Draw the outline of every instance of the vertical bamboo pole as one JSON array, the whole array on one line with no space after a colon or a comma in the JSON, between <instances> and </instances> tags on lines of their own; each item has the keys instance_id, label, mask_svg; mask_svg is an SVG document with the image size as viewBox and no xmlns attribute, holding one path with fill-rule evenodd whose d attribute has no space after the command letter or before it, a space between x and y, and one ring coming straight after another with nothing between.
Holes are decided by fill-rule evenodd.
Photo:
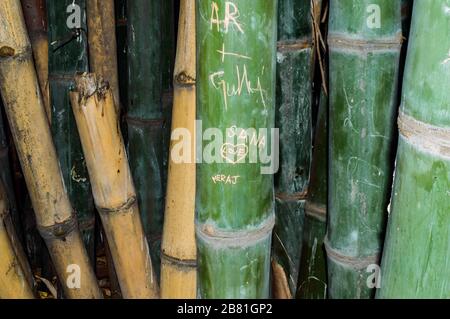
<instances>
[{"instance_id":1,"label":"vertical bamboo pole","mask_svg":"<svg viewBox=\"0 0 450 319\"><path fill-rule=\"evenodd\" d=\"M117 60L117 64L118 72L120 75L118 79L119 83L119 91L120 101L123 108L125 111L127 109L128 93L127 95L128 85L128 74L127 51L128 50L127 43L127 0L115 0L115 12L116 34ZM123 132L126 133L126 130Z\"/></svg>"},{"instance_id":2,"label":"vertical bamboo pole","mask_svg":"<svg viewBox=\"0 0 450 319\"><path fill-rule=\"evenodd\" d=\"M77 222L66 193L55 149L52 140L31 55L31 48L20 6L20 0L2 0L0 6L0 87L8 118L36 215L39 230L46 242L66 296L70 298L100 298L101 294L99 290L77 227ZM16 83L22 83L19 88Z\"/></svg>"},{"instance_id":3,"label":"vertical bamboo pole","mask_svg":"<svg viewBox=\"0 0 450 319\"><path fill-rule=\"evenodd\" d=\"M6 224L9 222L6 220L11 218L8 211L8 206L6 192L4 188L3 181L0 181L0 299L30 299L34 298L32 288L22 267L22 265L16 253L14 246L18 244L13 243L8 231Z\"/></svg>"},{"instance_id":4,"label":"vertical bamboo pole","mask_svg":"<svg viewBox=\"0 0 450 319\"><path fill-rule=\"evenodd\" d=\"M148 246L140 218L139 210L134 187L123 140L121 134L112 91L107 84L93 74L84 73L76 77L76 88L71 93L71 101L83 148L89 173L91 179L95 203L101 217L119 281L122 293L125 298L158 298L158 286L152 267Z\"/></svg>"},{"instance_id":5,"label":"vertical bamboo pole","mask_svg":"<svg viewBox=\"0 0 450 319\"><path fill-rule=\"evenodd\" d=\"M117 47L115 27L115 9L114 0L87 0L87 21L88 31L89 57L90 71L105 79L109 84L113 92L116 107L120 110L120 101L117 59Z\"/></svg>"},{"instance_id":6,"label":"vertical bamboo pole","mask_svg":"<svg viewBox=\"0 0 450 319\"><path fill-rule=\"evenodd\" d=\"M400 135L397 156L394 186L391 202L386 241L383 253L381 273L381 287L377 294L377 298L450 298L450 228L450 203L448 199L450 186L449 176L450 166L450 90L450 28L449 1L419 0L414 3L411 33L405 72L402 99L402 104L398 121Z\"/></svg>"},{"instance_id":7,"label":"vertical bamboo pole","mask_svg":"<svg viewBox=\"0 0 450 319\"><path fill-rule=\"evenodd\" d=\"M196 279L196 252L194 218L195 214L195 148L196 90L195 81L196 77L195 18L195 0L182 0L180 4L180 16L177 53L174 76L174 101L172 127L174 134L178 129L188 130L191 137L190 158L186 163L179 163L174 161L174 155L169 158L169 168L164 227L163 232L161 278L161 298L188 299L195 299L197 290ZM172 141L171 150L172 152L177 141Z\"/></svg>"},{"instance_id":8,"label":"vertical bamboo pole","mask_svg":"<svg viewBox=\"0 0 450 319\"><path fill-rule=\"evenodd\" d=\"M347 1L330 1L329 40L330 60L329 167L328 228L325 243L328 261L329 298L371 298L374 293L371 269L376 268L379 262L385 227L386 211L391 184L392 166L393 127L396 109L398 68L401 45L401 9L399 0L351 0Z\"/></svg>"},{"instance_id":9,"label":"vertical bamboo pole","mask_svg":"<svg viewBox=\"0 0 450 319\"><path fill-rule=\"evenodd\" d=\"M51 120L50 100L48 80L48 59L49 55L48 53L49 47L48 43L46 1L44 0L21 0L22 7L25 20L32 47L35 64L36 69L47 117Z\"/></svg>"},{"instance_id":10,"label":"vertical bamboo pole","mask_svg":"<svg viewBox=\"0 0 450 319\"><path fill-rule=\"evenodd\" d=\"M308 197L305 206L305 218L303 230L303 239L302 250L299 274L299 280L296 297L302 299L326 299L327 295L327 286L326 255L323 243L326 231L327 199L327 133L328 97L322 92L320 98L317 123L315 136L314 151L311 172L311 179L308 191Z\"/></svg>"},{"instance_id":11,"label":"vertical bamboo pole","mask_svg":"<svg viewBox=\"0 0 450 319\"><path fill-rule=\"evenodd\" d=\"M47 2L50 46L49 57L49 78L52 115L51 128L65 184L71 201L77 214L84 241L90 258L94 263L95 254L94 239L95 211L88 174L69 100L69 90L74 84L74 76L77 71L88 71L88 54L86 28L86 0L59 0Z\"/></svg>"},{"instance_id":12,"label":"vertical bamboo pole","mask_svg":"<svg viewBox=\"0 0 450 319\"><path fill-rule=\"evenodd\" d=\"M270 253L274 214L273 175L264 174L262 159L253 157L255 152L269 154L275 150L271 129L275 124L275 106L277 7L277 0L242 0L226 1L198 0L197 5L197 57L198 62L197 77L197 118L202 122L197 132L214 133L210 140L196 145L198 150L205 150L197 167L196 230L198 250L198 281L200 298L265 298L269 296ZM268 129L266 136L259 134L260 130ZM197 139L203 140L200 134Z\"/></svg>"},{"instance_id":13,"label":"vertical bamboo pole","mask_svg":"<svg viewBox=\"0 0 450 319\"><path fill-rule=\"evenodd\" d=\"M128 27L128 74L129 78L127 123L128 129L128 149L132 174L138 195L138 199L143 224L150 247L152 258L155 262L155 270L159 279L160 270L160 248L163 223L164 198L163 167L163 117L161 101L162 97L161 40L161 1L134 0L127 3Z\"/></svg>"},{"instance_id":14,"label":"vertical bamboo pole","mask_svg":"<svg viewBox=\"0 0 450 319\"><path fill-rule=\"evenodd\" d=\"M312 152L312 84L314 73L314 60L312 10L317 1L292 0L279 0L278 19L279 19L278 30L277 79L278 84L276 126L280 128L280 170L275 177L276 203L276 224L274 229L273 258L272 262L274 287L273 292L275 298L292 298L295 294L298 277L303 229L305 203L309 181Z\"/></svg>"}]
</instances>

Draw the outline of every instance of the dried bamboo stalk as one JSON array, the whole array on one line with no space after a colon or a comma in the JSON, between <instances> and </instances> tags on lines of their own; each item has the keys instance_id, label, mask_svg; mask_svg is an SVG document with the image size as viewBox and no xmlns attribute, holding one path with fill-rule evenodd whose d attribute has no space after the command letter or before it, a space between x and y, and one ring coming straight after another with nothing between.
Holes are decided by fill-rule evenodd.
<instances>
[{"instance_id":1,"label":"dried bamboo stalk","mask_svg":"<svg viewBox=\"0 0 450 319\"><path fill-rule=\"evenodd\" d=\"M115 19L114 0L87 0L87 15L88 35L90 71L105 79L109 84L112 90L117 111L120 109L120 101L117 58L117 49L115 27Z\"/></svg>"},{"instance_id":2,"label":"dried bamboo stalk","mask_svg":"<svg viewBox=\"0 0 450 319\"><path fill-rule=\"evenodd\" d=\"M38 228L48 247L58 275L61 281L66 296L70 298L101 298L101 293L98 287L77 227L77 222L65 190L62 177L44 108L34 65L32 60L30 43L28 38L19 0L2 0L0 4L0 87L11 129L14 140L35 211ZM69 271L74 264L79 272L80 285L70 286L74 274ZM20 88L16 83L21 83Z\"/></svg>"},{"instance_id":3,"label":"dried bamboo stalk","mask_svg":"<svg viewBox=\"0 0 450 319\"><path fill-rule=\"evenodd\" d=\"M18 255L15 246L18 244L14 242L9 233L12 229L7 225L11 225L11 217L8 212L7 198L3 183L0 181L0 299L30 299L34 298L32 290L32 287L27 279L27 274L23 269L23 265Z\"/></svg>"},{"instance_id":4,"label":"dried bamboo stalk","mask_svg":"<svg viewBox=\"0 0 450 319\"><path fill-rule=\"evenodd\" d=\"M32 47L35 64L43 101L47 116L50 122L51 118L50 101L50 96L48 78L49 71L48 64L48 53L49 47L48 40L47 27L46 4L46 0L21 0L25 20Z\"/></svg>"},{"instance_id":5,"label":"dried bamboo stalk","mask_svg":"<svg viewBox=\"0 0 450 319\"><path fill-rule=\"evenodd\" d=\"M195 166L195 146L196 90L195 82L196 76L195 11L195 0L182 0L180 6L178 45L174 76L174 102L172 120L172 132L178 129L187 129L191 136L191 157L189 163L176 163L170 155L164 227L163 231L161 273L161 292L162 298L191 299L196 299L196 250L194 221L195 215L195 187L196 183ZM171 150L177 141L172 141Z\"/></svg>"},{"instance_id":6,"label":"dried bamboo stalk","mask_svg":"<svg viewBox=\"0 0 450 319\"><path fill-rule=\"evenodd\" d=\"M95 203L103 224L124 298L158 298L158 287L153 270L148 246L141 222L136 198L136 194L114 104L113 94L107 83L97 79L95 74L78 74L75 79L76 87L70 94L73 112L75 117L91 181Z\"/></svg>"}]
</instances>

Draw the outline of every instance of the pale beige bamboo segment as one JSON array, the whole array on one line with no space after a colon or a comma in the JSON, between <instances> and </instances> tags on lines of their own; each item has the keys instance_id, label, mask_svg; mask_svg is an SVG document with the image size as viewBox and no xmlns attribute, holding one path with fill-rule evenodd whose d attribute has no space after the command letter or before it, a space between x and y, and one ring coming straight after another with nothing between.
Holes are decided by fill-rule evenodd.
<instances>
[{"instance_id":1,"label":"pale beige bamboo segment","mask_svg":"<svg viewBox=\"0 0 450 319\"><path fill-rule=\"evenodd\" d=\"M43 103L48 120L51 121L51 117L50 94L48 76L49 72L48 65L48 52L49 48L48 43L48 38L44 36L37 36L32 39L32 47L33 53L39 84L41 90Z\"/></svg>"},{"instance_id":2,"label":"pale beige bamboo segment","mask_svg":"<svg viewBox=\"0 0 450 319\"><path fill-rule=\"evenodd\" d=\"M154 275L147 242L142 226L134 187L113 98L112 92L108 85L99 78L98 82L95 74L85 74L76 76L76 88L71 94L71 101L90 177L95 202L103 224L121 289L124 298L157 298L159 294L157 282Z\"/></svg>"},{"instance_id":3,"label":"pale beige bamboo segment","mask_svg":"<svg viewBox=\"0 0 450 319\"><path fill-rule=\"evenodd\" d=\"M9 235L7 226L8 212L7 198L2 185L0 184L0 299L30 299L34 298L31 286L24 271L22 262L18 259L17 251L12 239Z\"/></svg>"},{"instance_id":4,"label":"pale beige bamboo segment","mask_svg":"<svg viewBox=\"0 0 450 319\"><path fill-rule=\"evenodd\" d=\"M174 100L172 120L172 132L173 138L187 138L177 136L177 130L188 131L190 136L190 141L171 141L165 215L162 244L161 287L162 298L173 299L195 299L197 287L196 280L196 249L194 220L195 216L195 200L196 178L195 149L196 92L195 81L196 77L195 6L195 0L182 0L180 4L180 13L178 43L174 75ZM191 151L186 161L179 162L176 158L183 152ZM180 144L185 144L188 148L180 152L178 148Z\"/></svg>"},{"instance_id":5,"label":"pale beige bamboo segment","mask_svg":"<svg viewBox=\"0 0 450 319\"><path fill-rule=\"evenodd\" d=\"M44 108L34 65L32 59L30 43L26 31L19 0L1 0L0 5L0 87L12 133L36 216L36 221L40 232L48 247L57 273L67 298L101 298L102 294L99 289L80 235L70 202L67 196ZM66 271L75 265L79 271L81 281L76 281L74 286L69 285L73 274Z\"/></svg>"},{"instance_id":6,"label":"pale beige bamboo segment","mask_svg":"<svg viewBox=\"0 0 450 319\"><path fill-rule=\"evenodd\" d=\"M114 4L114 0L87 0L87 15L88 33L90 70L98 76L100 76L109 83L113 93L116 109L120 109L120 100L118 74L117 53L115 17Z\"/></svg>"}]
</instances>

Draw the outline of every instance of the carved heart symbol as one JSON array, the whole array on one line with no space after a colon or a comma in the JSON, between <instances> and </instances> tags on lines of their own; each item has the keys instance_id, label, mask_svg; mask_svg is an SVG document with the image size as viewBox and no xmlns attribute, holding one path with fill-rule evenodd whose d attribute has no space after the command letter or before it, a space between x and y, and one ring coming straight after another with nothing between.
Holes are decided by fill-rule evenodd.
<instances>
[{"instance_id":1,"label":"carved heart symbol","mask_svg":"<svg viewBox=\"0 0 450 319\"><path fill-rule=\"evenodd\" d=\"M227 162L232 164L236 164L245 159L248 153L248 146L244 144L242 144L234 145L230 143L227 143L222 145L221 152L222 158Z\"/></svg>"}]
</instances>

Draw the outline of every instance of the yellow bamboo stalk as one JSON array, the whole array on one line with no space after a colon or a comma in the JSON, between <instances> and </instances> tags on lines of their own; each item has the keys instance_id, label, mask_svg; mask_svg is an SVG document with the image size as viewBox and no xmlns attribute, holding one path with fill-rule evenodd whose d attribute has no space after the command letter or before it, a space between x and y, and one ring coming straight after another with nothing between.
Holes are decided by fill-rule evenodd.
<instances>
[{"instance_id":1,"label":"yellow bamboo stalk","mask_svg":"<svg viewBox=\"0 0 450 319\"><path fill-rule=\"evenodd\" d=\"M17 255L13 239L9 236L7 224L8 224L8 207L6 195L1 182L0 185L0 299L30 299L34 298L32 288L22 267L22 264Z\"/></svg>"},{"instance_id":2,"label":"yellow bamboo stalk","mask_svg":"<svg viewBox=\"0 0 450 319\"><path fill-rule=\"evenodd\" d=\"M87 13L88 35L90 71L108 82L112 90L117 111L119 110L120 106L119 83L118 78L116 34L115 33L116 28L115 21L114 0L87 0Z\"/></svg>"},{"instance_id":3,"label":"yellow bamboo stalk","mask_svg":"<svg viewBox=\"0 0 450 319\"><path fill-rule=\"evenodd\" d=\"M180 13L178 43L174 75L174 100L172 120L172 132L178 129L187 129L191 137L190 150L191 154L189 163L177 163L170 154L166 201L165 218L163 231L161 265L161 297L168 299L196 299L196 250L194 221L195 215L195 190L196 182L195 157L195 130L196 108L196 90L195 81L196 77L195 6L195 0L182 0L180 4ZM171 154L177 141L171 141Z\"/></svg>"},{"instance_id":4,"label":"yellow bamboo stalk","mask_svg":"<svg viewBox=\"0 0 450 319\"><path fill-rule=\"evenodd\" d=\"M46 13L45 0L22 0L22 6L26 24L33 52L34 60L44 105L48 119L51 120L50 97L48 78L49 71L48 66L48 52L49 48L47 30L47 22L45 16Z\"/></svg>"},{"instance_id":5,"label":"yellow bamboo stalk","mask_svg":"<svg viewBox=\"0 0 450 319\"><path fill-rule=\"evenodd\" d=\"M65 189L43 104L39 86L32 58L31 47L27 34L19 0L1 0L0 5L0 87L12 133L17 150L36 216L38 228L47 245L57 273L67 298L102 298L101 293L99 289L78 229L76 219Z\"/></svg>"},{"instance_id":6,"label":"yellow bamboo stalk","mask_svg":"<svg viewBox=\"0 0 450 319\"><path fill-rule=\"evenodd\" d=\"M148 247L141 221L134 187L117 115L115 109L112 91L106 82L92 74L85 73L75 76L76 88L70 94L73 112L76 120L92 186L95 203L100 215L110 248L122 293L124 298L157 298L159 294L156 279L154 275Z\"/></svg>"}]
</instances>

